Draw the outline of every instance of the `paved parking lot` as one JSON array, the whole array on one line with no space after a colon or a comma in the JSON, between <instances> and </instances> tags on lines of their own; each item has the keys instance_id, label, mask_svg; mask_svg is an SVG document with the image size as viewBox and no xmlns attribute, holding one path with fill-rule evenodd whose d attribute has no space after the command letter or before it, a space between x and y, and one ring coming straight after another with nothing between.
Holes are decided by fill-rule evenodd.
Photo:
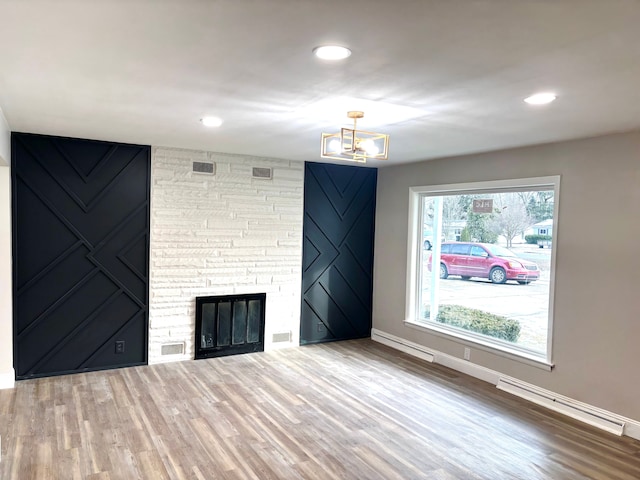
<instances>
[{"instance_id":1,"label":"paved parking lot","mask_svg":"<svg viewBox=\"0 0 640 480\"><path fill-rule=\"evenodd\" d=\"M523 346L545 352L546 350L549 296L550 257L551 249L540 249L535 246L527 245L519 245L510 249L523 259L536 262L541 270L541 276L539 280L527 285L522 285L510 281L504 284L494 284L486 279L472 279L465 281L456 276L451 276L445 280L440 280L440 304L453 304L482 310L517 320L521 323L521 332L518 344ZM428 301L430 295L428 286L423 291L423 298ZM430 252L425 252L425 262L428 261Z\"/></svg>"}]
</instances>

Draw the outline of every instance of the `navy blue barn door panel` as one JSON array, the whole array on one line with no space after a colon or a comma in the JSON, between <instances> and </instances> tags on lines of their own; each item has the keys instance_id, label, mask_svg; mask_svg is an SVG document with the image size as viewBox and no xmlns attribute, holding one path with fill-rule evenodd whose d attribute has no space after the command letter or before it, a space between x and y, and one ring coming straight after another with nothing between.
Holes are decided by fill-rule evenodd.
<instances>
[{"instance_id":1,"label":"navy blue barn door panel","mask_svg":"<svg viewBox=\"0 0 640 480\"><path fill-rule=\"evenodd\" d=\"M369 337L371 330L373 247L377 169L306 162L305 167L304 200L302 302L300 343L304 344Z\"/></svg>"},{"instance_id":2,"label":"navy blue barn door panel","mask_svg":"<svg viewBox=\"0 0 640 480\"><path fill-rule=\"evenodd\" d=\"M147 363L150 147L27 134L13 133L12 138L13 236L14 364L18 379L141 364Z\"/></svg>"}]
</instances>

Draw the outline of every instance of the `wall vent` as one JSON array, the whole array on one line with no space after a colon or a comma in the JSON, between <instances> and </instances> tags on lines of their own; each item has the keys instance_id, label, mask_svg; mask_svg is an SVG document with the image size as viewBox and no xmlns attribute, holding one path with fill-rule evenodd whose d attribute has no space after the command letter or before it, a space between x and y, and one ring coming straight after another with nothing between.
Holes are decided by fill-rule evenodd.
<instances>
[{"instance_id":1,"label":"wall vent","mask_svg":"<svg viewBox=\"0 0 640 480\"><path fill-rule=\"evenodd\" d=\"M267 179L271 179L272 177L272 170L271 168L261 167L253 167L252 172L252 177L254 178Z\"/></svg>"},{"instance_id":2,"label":"wall vent","mask_svg":"<svg viewBox=\"0 0 640 480\"><path fill-rule=\"evenodd\" d=\"M214 163L204 162L195 162L194 160L192 171L195 173L197 173L213 175L215 170L215 165Z\"/></svg>"},{"instance_id":3,"label":"wall vent","mask_svg":"<svg viewBox=\"0 0 640 480\"><path fill-rule=\"evenodd\" d=\"M547 390L510 378L500 378L496 386L499 389L568 416L619 436L623 434L625 426L625 421L606 411L598 409L594 407L556 394Z\"/></svg>"},{"instance_id":4,"label":"wall vent","mask_svg":"<svg viewBox=\"0 0 640 480\"><path fill-rule=\"evenodd\" d=\"M185 342L180 342L178 343L173 343L163 344L161 347L161 355L177 355L184 354L185 348Z\"/></svg>"},{"instance_id":5,"label":"wall vent","mask_svg":"<svg viewBox=\"0 0 640 480\"><path fill-rule=\"evenodd\" d=\"M274 343L287 342L291 342L292 340L292 333L290 330L289 332L275 333L273 334L272 338L272 342Z\"/></svg>"}]
</instances>

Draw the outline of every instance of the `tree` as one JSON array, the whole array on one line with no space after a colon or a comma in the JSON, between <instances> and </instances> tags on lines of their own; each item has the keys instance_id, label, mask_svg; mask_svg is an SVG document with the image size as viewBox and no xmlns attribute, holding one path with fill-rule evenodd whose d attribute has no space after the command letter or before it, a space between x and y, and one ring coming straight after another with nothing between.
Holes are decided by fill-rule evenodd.
<instances>
[{"instance_id":1,"label":"tree","mask_svg":"<svg viewBox=\"0 0 640 480\"><path fill-rule=\"evenodd\" d=\"M442 231L448 240L456 239L454 234L453 234L456 223L466 218L466 213L468 206L464 200L462 200L460 195L449 195L443 197Z\"/></svg>"},{"instance_id":2,"label":"tree","mask_svg":"<svg viewBox=\"0 0 640 480\"><path fill-rule=\"evenodd\" d=\"M442 215L441 219L442 231L442 235L447 239L451 239L453 232L455 223L466 218L466 212L470 204L470 200L468 201L461 197L469 197L467 196L453 195L441 196L442 202ZM436 197L425 197L424 204L424 230L431 230L433 223L434 213L434 204L433 199Z\"/></svg>"},{"instance_id":3,"label":"tree","mask_svg":"<svg viewBox=\"0 0 640 480\"><path fill-rule=\"evenodd\" d=\"M545 220L553 218L554 206L554 191L538 191L533 193L528 200L526 207L527 212L533 221L532 223L536 223Z\"/></svg>"},{"instance_id":4,"label":"tree","mask_svg":"<svg viewBox=\"0 0 640 480\"><path fill-rule=\"evenodd\" d=\"M465 229L467 230L469 235L472 240L484 243L496 243L498 236L491 227L491 223L494 217L494 214L482 213L475 213L470 209L467 213L467 221Z\"/></svg>"},{"instance_id":5,"label":"tree","mask_svg":"<svg viewBox=\"0 0 640 480\"><path fill-rule=\"evenodd\" d=\"M533 222L524 205L519 197L510 193L497 195L497 204L496 213L491 222L491 227L494 232L505 237L507 241L507 248L511 247L515 237L522 234Z\"/></svg>"},{"instance_id":6,"label":"tree","mask_svg":"<svg viewBox=\"0 0 640 480\"><path fill-rule=\"evenodd\" d=\"M450 221L455 221L466 220L466 225L462 230L460 236L460 241L472 241L486 243L495 243L497 240L497 235L491 228L491 223L494 213L477 213L473 212L473 200L479 198L492 198L493 195L463 194L448 197L452 199L450 206L450 210L454 216Z\"/></svg>"}]
</instances>

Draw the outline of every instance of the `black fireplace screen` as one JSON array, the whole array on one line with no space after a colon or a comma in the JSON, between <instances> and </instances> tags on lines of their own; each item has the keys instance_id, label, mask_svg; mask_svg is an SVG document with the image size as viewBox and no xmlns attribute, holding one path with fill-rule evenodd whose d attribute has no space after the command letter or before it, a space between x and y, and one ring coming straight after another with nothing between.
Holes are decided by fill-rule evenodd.
<instances>
[{"instance_id":1,"label":"black fireplace screen","mask_svg":"<svg viewBox=\"0 0 640 480\"><path fill-rule=\"evenodd\" d=\"M218 296L196 297L195 359L197 359L253 352L264 351L264 334L266 293L253 294Z\"/></svg>"}]
</instances>

